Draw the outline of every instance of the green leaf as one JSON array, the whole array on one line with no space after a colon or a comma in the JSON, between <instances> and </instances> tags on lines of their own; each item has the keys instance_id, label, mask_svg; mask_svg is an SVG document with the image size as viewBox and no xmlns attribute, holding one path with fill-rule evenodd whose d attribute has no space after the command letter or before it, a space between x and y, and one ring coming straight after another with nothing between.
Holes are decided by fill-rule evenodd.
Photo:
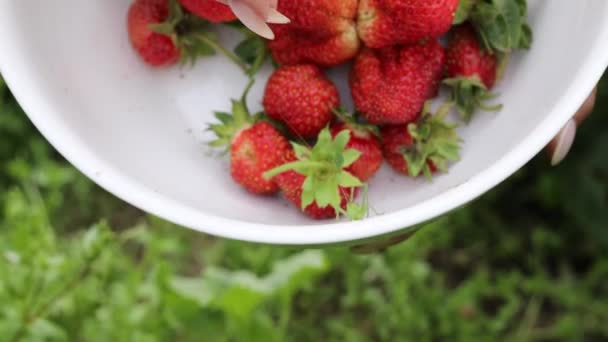
<instances>
[{"instance_id":1,"label":"green leaf","mask_svg":"<svg viewBox=\"0 0 608 342\"><path fill-rule=\"evenodd\" d=\"M332 207L336 208L340 207L340 195L338 186L337 182L330 179L316 182L315 193L315 201L319 207L324 208L331 205Z\"/></svg>"},{"instance_id":2,"label":"green leaf","mask_svg":"<svg viewBox=\"0 0 608 342\"><path fill-rule=\"evenodd\" d=\"M455 15L453 25L458 25L464 23L469 17L474 5L477 0L460 0L458 8Z\"/></svg>"},{"instance_id":3,"label":"green leaf","mask_svg":"<svg viewBox=\"0 0 608 342\"><path fill-rule=\"evenodd\" d=\"M334 147L335 151L339 154L346 148L346 146L350 140L351 136L351 135L350 131L346 130L344 130L339 133L338 133L334 139Z\"/></svg>"},{"instance_id":4,"label":"green leaf","mask_svg":"<svg viewBox=\"0 0 608 342\"><path fill-rule=\"evenodd\" d=\"M34 340L51 340L68 341L67 332L58 325L50 321L43 319L38 319L31 323L29 328L28 335Z\"/></svg>"},{"instance_id":5,"label":"green leaf","mask_svg":"<svg viewBox=\"0 0 608 342\"><path fill-rule=\"evenodd\" d=\"M314 185L314 177L310 176L305 179L305 180L302 186L301 208L304 210L305 209L314 202L315 198Z\"/></svg>"},{"instance_id":6,"label":"green leaf","mask_svg":"<svg viewBox=\"0 0 608 342\"><path fill-rule=\"evenodd\" d=\"M359 179L350 173L346 171L344 171L339 175L338 180L338 182L339 186L347 188L351 188L358 187L362 186L363 184Z\"/></svg>"},{"instance_id":7,"label":"green leaf","mask_svg":"<svg viewBox=\"0 0 608 342\"><path fill-rule=\"evenodd\" d=\"M254 34L249 34L248 37L238 44L234 51L237 56L244 62L250 66L248 72L249 76L254 76L259 70L266 60L268 56L268 50L266 46L266 42L260 37Z\"/></svg>"},{"instance_id":8,"label":"green leaf","mask_svg":"<svg viewBox=\"0 0 608 342\"><path fill-rule=\"evenodd\" d=\"M420 119L415 123L408 125L408 131L414 140L412 145L403 147L403 156L407 165L410 176L416 177L423 173L427 178L431 178L431 167L428 163L432 162L441 171L446 171L448 163L459 160L460 156L461 140L458 136L456 130L457 125L446 122L445 117L449 111L451 105L448 103L439 108L435 116L428 111L430 107L426 106Z\"/></svg>"},{"instance_id":9,"label":"green leaf","mask_svg":"<svg viewBox=\"0 0 608 342\"><path fill-rule=\"evenodd\" d=\"M175 293L196 302L203 308L216 308L231 317L245 319L263 302L282 292L286 292L290 295L328 269L327 261L322 251L309 250L292 256L282 261L276 262L272 268L272 272L264 277L259 277L249 271L237 271L233 272L226 270L212 267L207 270L201 279L194 279L175 277L171 283L171 287Z\"/></svg>"},{"instance_id":10,"label":"green leaf","mask_svg":"<svg viewBox=\"0 0 608 342\"><path fill-rule=\"evenodd\" d=\"M345 168L350 166L354 163L360 158L362 154L359 150L353 149L348 149L342 154L343 160L342 159L341 167Z\"/></svg>"},{"instance_id":11,"label":"green leaf","mask_svg":"<svg viewBox=\"0 0 608 342\"><path fill-rule=\"evenodd\" d=\"M207 129L215 134L216 139L208 143L210 147L225 147L225 152L228 152L233 138L239 131L263 118L258 116L256 117L252 116L247 106L247 96L253 84L253 79L247 85L240 100L232 99L231 102L231 113L219 111L213 114L220 123L209 124Z\"/></svg>"},{"instance_id":12,"label":"green leaf","mask_svg":"<svg viewBox=\"0 0 608 342\"><path fill-rule=\"evenodd\" d=\"M532 40L532 32L527 22L527 5L526 1L518 0L479 0L474 6L470 14L470 20L477 31L486 50L497 53L507 54L517 49L529 48Z\"/></svg>"},{"instance_id":13,"label":"green leaf","mask_svg":"<svg viewBox=\"0 0 608 342\"><path fill-rule=\"evenodd\" d=\"M292 143L292 146L294 150L297 159L303 160L306 159L310 158L310 149L307 147L296 143Z\"/></svg>"},{"instance_id":14,"label":"green leaf","mask_svg":"<svg viewBox=\"0 0 608 342\"><path fill-rule=\"evenodd\" d=\"M490 105L486 103L490 100L493 100L496 96L489 91L479 78L475 77L460 77L458 78L452 78L444 80L443 83L451 88L450 101L454 104L462 119L467 123L469 123L477 110L493 111L497 111L501 109L502 105Z\"/></svg>"}]
</instances>

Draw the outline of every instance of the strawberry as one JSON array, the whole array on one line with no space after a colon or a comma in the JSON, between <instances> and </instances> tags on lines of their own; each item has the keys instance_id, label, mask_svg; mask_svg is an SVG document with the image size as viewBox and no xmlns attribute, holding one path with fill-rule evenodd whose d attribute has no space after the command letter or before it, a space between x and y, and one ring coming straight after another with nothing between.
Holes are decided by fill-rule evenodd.
<instances>
[{"instance_id":1,"label":"strawberry","mask_svg":"<svg viewBox=\"0 0 608 342\"><path fill-rule=\"evenodd\" d=\"M461 24L466 21L470 22L478 34L484 50L500 54L508 54L517 49L528 49L531 45L533 38L533 34L527 20L527 1L517 0L460 0L460 5L454 23Z\"/></svg>"},{"instance_id":2,"label":"strawberry","mask_svg":"<svg viewBox=\"0 0 608 342\"><path fill-rule=\"evenodd\" d=\"M237 18L230 7L215 0L179 0L179 3L186 9L192 13L204 19L216 23L235 21Z\"/></svg>"},{"instance_id":3,"label":"strawberry","mask_svg":"<svg viewBox=\"0 0 608 342\"><path fill-rule=\"evenodd\" d=\"M367 186L345 169L350 166L360 158L361 152L351 148L347 148L350 138L350 131L343 130L333 138L328 127L319 134L316 145L311 148L294 143L290 162L273 169L265 174L266 179L274 179L287 199L312 218L318 219L335 218L341 215L345 215L353 219L361 219L367 212L367 204L360 205L353 202L359 188Z\"/></svg>"},{"instance_id":4,"label":"strawberry","mask_svg":"<svg viewBox=\"0 0 608 342\"><path fill-rule=\"evenodd\" d=\"M332 109L338 106L340 102L338 90L334 84L326 78L319 68L311 64L282 67L274 72L267 83L263 101L264 109L268 116L285 123L288 128L299 138L314 138L332 119Z\"/></svg>"},{"instance_id":5,"label":"strawberry","mask_svg":"<svg viewBox=\"0 0 608 342\"><path fill-rule=\"evenodd\" d=\"M475 110L479 108L486 110L499 110L501 106L488 107L484 102L495 97L489 91L496 83L498 66L497 57L494 53L486 51L481 47L474 29L470 25L466 24L456 27L450 40L447 51L446 73L449 78L443 82L452 88L451 98L461 115L466 121L470 120Z\"/></svg>"},{"instance_id":6,"label":"strawberry","mask_svg":"<svg viewBox=\"0 0 608 342\"><path fill-rule=\"evenodd\" d=\"M164 66L174 64L180 59L180 51L170 36L155 32L150 26L153 24L159 24L168 19L169 15L168 0L137 0L129 7L128 18L128 30L130 39L133 46L136 50L147 63L153 66Z\"/></svg>"},{"instance_id":7,"label":"strawberry","mask_svg":"<svg viewBox=\"0 0 608 342\"><path fill-rule=\"evenodd\" d=\"M275 59L279 64L288 65L307 63L312 63L326 67L339 65L353 58L359 50L360 42L357 35L355 20L357 12L357 0L306 0L290 1L284 0L279 2L278 11L290 19L291 23L287 25L270 25L275 34L275 39L267 43Z\"/></svg>"},{"instance_id":8,"label":"strawberry","mask_svg":"<svg viewBox=\"0 0 608 342\"><path fill-rule=\"evenodd\" d=\"M185 13L176 0L135 0L128 11L128 29L129 37L134 48L147 64L156 67L168 66L179 62L193 62L199 57L213 55L216 51L224 54L245 71L248 67L235 56L220 45L206 32L209 23L189 13Z\"/></svg>"},{"instance_id":9,"label":"strawberry","mask_svg":"<svg viewBox=\"0 0 608 342\"><path fill-rule=\"evenodd\" d=\"M435 40L426 43L408 46L392 47L377 50L365 49L358 56L351 71L350 84L352 95L357 109L371 124L405 124L416 120L425 101L436 94L440 81L445 59L445 49Z\"/></svg>"},{"instance_id":10,"label":"strawberry","mask_svg":"<svg viewBox=\"0 0 608 342\"><path fill-rule=\"evenodd\" d=\"M343 111L336 110L335 114L343 121L334 123L330 128L334 138L343 131L350 131L350 139L346 147L357 150L361 153L361 157L345 170L349 172L359 179L364 182L368 180L378 171L382 164L383 159L382 150L382 146L379 138L380 134L378 128L374 126L360 123L354 118Z\"/></svg>"},{"instance_id":11,"label":"strawberry","mask_svg":"<svg viewBox=\"0 0 608 342\"><path fill-rule=\"evenodd\" d=\"M357 28L360 37L367 47L380 48L403 44L413 44L423 40L436 39L448 32L454 20L454 16L458 7L459 0L361 0L359 3Z\"/></svg>"},{"instance_id":12,"label":"strawberry","mask_svg":"<svg viewBox=\"0 0 608 342\"><path fill-rule=\"evenodd\" d=\"M383 147L385 157L390 166L398 172L414 177L424 174L428 178L437 171L447 172L448 163L459 159L461 141L455 130L456 126L445 121L445 117L448 113L450 108L449 104L442 106L434 116L429 112L431 102L427 102L420 118L417 122L404 125L387 126L382 129Z\"/></svg>"},{"instance_id":13,"label":"strawberry","mask_svg":"<svg viewBox=\"0 0 608 342\"><path fill-rule=\"evenodd\" d=\"M302 208L302 202L303 186L307 177L294 171L288 171L275 177L275 180L282 191L285 198L295 206L298 208ZM303 212L308 216L314 219L319 220L335 218L339 215L333 207L331 206L320 207L318 203L314 201L303 209ZM339 190L341 211L347 210L347 205L357 194L358 190L356 189L340 187Z\"/></svg>"},{"instance_id":14,"label":"strawberry","mask_svg":"<svg viewBox=\"0 0 608 342\"><path fill-rule=\"evenodd\" d=\"M232 113L216 112L216 117L222 123L210 125L209 129L217 135L217 139L209 144L216 147L229 145L231 164L231 175L233 179L247 190L255 194L267 195L276 193L279 189L278 185L272 180L265 179L262 174L287 162L290 154L291 149L288 141L277 129L268 122L260 120L260 116L254 117L249 113L246 102L246 97L251 85L250 85L240 101L232 100Z\"/></svg>"}]
</instances>

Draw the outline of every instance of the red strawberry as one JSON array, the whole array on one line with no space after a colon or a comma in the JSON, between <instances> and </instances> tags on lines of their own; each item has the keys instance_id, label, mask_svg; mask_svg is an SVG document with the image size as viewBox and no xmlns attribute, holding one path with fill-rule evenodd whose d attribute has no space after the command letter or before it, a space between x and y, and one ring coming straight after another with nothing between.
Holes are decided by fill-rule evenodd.
<instances>
[{"instance_id":1,"label":"red strawberry","mask_svg":"<svg viewBox=\"0 0 608 342\"><path fill-rule=\"evenodd\" d=\"M186 62L193 62L200 56L212 55L216 50L227 55L243 68L245 68L236 57L232 56L227 50L222 48L206 31L207 22L189 13L185 13L176 0L135 0L128 11L128 29L129 37L134 48L148 64L157 67L172 65L179 61Z\"/></svg>"},{"instance_id":2,"label":"red strawberry","mask_svg":"<svg viewBox=\"0 0 608 342\"><path fill-rule=\"evenodd\" d=\"M128 14L128 30L130 39L133 46L136 50L147 63L153 66L164 66L174 64L180 59L180 51L170 36L152 31L151 24L161 24L169 18L169 13L168 0L136 0L130 7Z\"/></svg>"},{"instance_id":3,"label":"red strawberry","mask_svg":"<svg viewBox=\"0 0 608 342\"><path fill-rule=\"evenodd\" d=\"M469 22L476 30L484 49L499 54L508 54L518 49L529 49L533 40L533 33L528 23L528 6L527 1L513 0L503 0L499 1L491 0L460 0L460 5L455 16L454 25L458 25Z\"/></svg>"},{"instance_id":4,"label":"red strawberry","mask_svg":"<svg viewBox=\"0 0 608 342\"><path fill-rule=\"evenodd\" d=\"M338 90L334 84L324 76L319 68L310 64L305 65L287 66L279 69L271 76L267 84L263 101L264 109L268 116L285 123L288 128L296 135L301 138L314 138L332 119L332 109L338 107L340 102Z\"/></svg>"},{"instance_id":5,"label":"red strawberry","mask_svg":"<svg viewBox=\"0 0 608 342\"><path fill-rule=\"evenodd\" d=\"M483 49L474 30L469 24L456 27L450 40L447 52L446 71L449 78L443 82L452 87L452 99L464 119L468 122L477 108L488 110L499 110L500 106L488 107L484 102L495 97L489 91L496 84L498 64L496 55Z\"/></svg>"},{"instance_id":6,"label":"red strawberry","mask_svg":"<svg viewBox=\"0 0 608 342\"><path fill-rule=\"evenodd\" d=\"M288 171L275 177L274 179L279 186L283 193L284 197L298 208L302 208L302 201L303 185L307 177L294 171ZM339 215L332 206L320 207L317 202L313 202L304 208L303 211L306 215L314 219L319 220L336 218ZM347 210L347 205L352 199L356 197L358 190L356 189L339 187L340 197L340 208L343 210Z\"/></svg>"},{"instance_id":7,"label":"red strawberry","mask_svg":"<svg viewBox=\"0 0 608 342\"><path fill-rule=\"evenodd\" d=\"M334 138L327 127L320 134L314 147L310 148L297 144L292 144L294 149L289 162L270 171L265 174L266 179L274 179L287 199L308 215L316 219L335 218L341 215L346 215L353 219L361 219L367 212L367 204L359 205L353 202L358 189L366 185L349 172L345 170L360 158L361 152L347 147L350 137L349 131L342 131Z\"/></svg>"},{"instance_id":8,"label":"red strawberry","mask_svg":"<svg viewBox=\"0 0 608 342\"><path fill-rule=\"evenodd\" d=\"M434 115L429 113L430 102L426 104L421 117L418 122L407 125L386 126L382 129L383 147L385 157L390 166L398 172L415 177L423 174L428 177L438 170L443 172L447 171L449 162L459 160L460 141L455 130L455 125L447 123L443 120L449 111L449 105L445 105Z\"/></svg>"},{"instance_id":9,"label":"red strawberry","mask_svg":"<svg viewBox=\"0 0 608 342\"><path fill-rule=\"evenodd\" d=\"M336 111L338 116L343 122L336 122L331 127L332 136L335 137L340 133L345 130L350 132L350 139L346 147L357 150L362 153L360 158L347 168L345 169L360 180L364 182L368 180L378 171L382 164L383 159L382 148L379 137L379 132L377 127L358 123L355 119L340 111Z\"/></svg>"},{"instance_id":10,"label":"red strawberry","mask_svg":"<svg viewBox=\"0 0 608 342\"><path fill-rule=\"evenodd\" d=\"M292 1L284 0L279 2L278 11L290 19L291 23L287 25L271 25L275 35L275 40L269 41L268 45L274 57L278 63L288 65L307 63L312 63L322 66L333 66L341 64L353 58L359 50L360 42L357 35L355 21L357 9L357 0L304 0Z\"/></svg>"},{"instance_id":11,"label":"red strawberry","mask_svg":"<svg viewBox=\"0 0 608 342\"><path fill-rule=\"evenodd\" d=\"M350 83L352 95L357 109L371 124L404 124L416 120L425 101L437 91L445 59L445 49L435 40L426 43L402 47L392 47L379 50L365 49L360 53L355 62L351 74Z\"/></svg>"},{"instance_id":12,"label":"red strawberry","mask_svg":"<svg viewBox=\"0 0 608 342\"><path fill-rule=\"evenodd\" d=\"M192 13L206 20L216 23L233 21L237 19L230 7L215 0L179 0L179 3L186 9Z\"/></svg>"},{"instance_id":13,"label":"red strawberry","mask_svg":"<svg viewBox=\"0 0 608 342\"><path fill-rule=\"evenodd\" d=\"M454 20L454 16L458 7L459 0L361 0L359 4L357 28L360 37L369 48L380 48L402 44L412 44L423 40L439 38L449 30Z\"/></svg>"},{"instance_id":14,"label":"red strawberry","mask_svg":"<svg viewBox=\"0 0 608 342\"><path fill-rule=\"evenodd\" d=\"M268 122L258 120L250 115L246 103L247 90L240 101L233 100L232 114L217 112L216 117L222 122L209 127L219 138L210 144L215 147L230 145L231 176L239 184L249 191L256 194L274 194L280 189L274 181L263 177L264 173L287 162L291 152L290 144L284 136Z\"/></svg>"}]
</instances>

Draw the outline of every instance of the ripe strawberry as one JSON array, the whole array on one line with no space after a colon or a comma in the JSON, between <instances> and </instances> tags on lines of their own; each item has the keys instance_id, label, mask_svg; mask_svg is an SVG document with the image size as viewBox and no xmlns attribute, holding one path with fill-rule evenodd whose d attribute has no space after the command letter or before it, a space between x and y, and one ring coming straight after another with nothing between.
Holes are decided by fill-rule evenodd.
<instances>
[{"instance_id":1,"label":"ripe strawberry","mask_svg":"<svg viewBox=\"0 0 608 342\"><path fill-rule=\"evenodd\" d=\"M332 119L332 109L338 107L340 102L338 90L334 84L324 76L319 68L311 64L288 66L278 69L270 78L267 84L263 101L264 109L268 116L285 123L288 128L297 136L301 138L314 138Z\"/></svg>"},{"instance_id":2,"label":"ripe strawberry","mask_svg":"<svg viewBox=\"0 0 608 342\"><path fill-rule=\"evenodd\" d=\"M267 121L261 121L259 117L251 117L246 104L246 98L250 85L240 101L232 100L232 113L216 113L216 117L222 123L210 125L209 129L217 135L217 139L209 144L214 147L229 146L231 162L231 177L239 184L252 193L264 195L278 193L279 188L276 183L263 177L264 173L287 162L291 151L289 143L283 135Z\"/></svg>"},{"instance_id":3,"label":"ripe strawberry","mask_svg":"<svg viewBox=\"0 0 608 342\"><path fill-rule=\"evenodd\" d=\"M474 112L479 108L486 110L499 110L500 106L489 107L483 103L495 96L488 91L496 84L498 68L497 56L493 53L482 49L476 33L470 25L466 24L456 27L449 42L447 52L446 73L449 78L443 82L452 87L452 99L461 115L466 121L470 120Z\"/></svg>"},{"instance_id":4,"label":"ripe strawberry","mask_svg":"<svg viewBox=\"0 0 608 342\"><path fill-rule=\"evenodd\" d=\"M527 16L528 9L527 1L515 0L460 0L460 4L454 24L458 25L467 21L471 23L480 37L484 50L493 52L499 54L508 54L517 49L528 49L531 45L533 38L533 33L528 23Z\"/></svg>"},{"instance_id":5,"label":"ripe strawberry","mask_svg":"<svg viewBox=\"0 0 608 342\"><path fill-rule=\"evenodd\" d=\"M431 105L428 101L418 122L407 125L386 126L382 129L383 147L385 157L390 166L398 172L414 177L424 174L428 178L438 170L446 173L448 167L448 163L459 159L461 141L455 130L455 125L448 123L444 120L449 111L449 104L444 106L433 116L429 111Z\"/></svg>"},{"instance_id":6,"label":"ripe strawberry","mask_svg":"<svg viewBox=\"0 0 608 342\"><path fill-rule=\"evenodd\" d=\"M357 109L371 124L405 124L416 120L425 101L436 93L439 85L445 59L445 49L435 40L426 43L401 47L391 47L378 50L365 49L358 55L351 72L350 83L352 95Z\"/></svg>"},{"instance_id":7,"label":"ripe strawberry","mask_svg":"<svg viewBox=\"0 0 608 342\"><path fill-rule=\"evenodd\" d=\"M168 0L137 0L129 7L128 18L128 30L130 39L133 46L136 50L147 63L153 66L164 66L174 64L180 59L180 51L170 36L155 32L151 27L152 24L161 24L169 18L169 13Z\"/></svg>"},{"instance_id":8,"label":"ripe strawberry","mask_svg":"<svg viewBox=\"0 0 608 342\"><path fill-rule=\"evenodd\" d=\"M367 202L360 205L353 202L359 188L366 186L346 169L358 160L361 155L359 151L347 147L350 137L349 131L345 130L341 132L333 138L328 127L321 131L314 147L310 148L297 144L292 144L294 149L289 162L270 171L265 174L266 179L274 179L287 199L312 218L318 219L335 218L341 215L345 215L353 219L361 219L367 212Z\"/></svg>"},{"instance_id":9,"label":"ripe strawberry","mask_svg":"<svg viewBox=\"0 0 608 342\"><path fill-rule=\"evenodd\" d=\"M271 25L275 35L275 40L269 41L268 45L276 61L281 64L288 65L307 63L312 63L322 66L333 66L341 64L353 58L359 50L360 42L357 35L355 20L357 12L357 0L308 0L288 1L284 0L279 2L278 11L290 19L291 23L287 25Z\"/></svg>"},{"instance_id":10,"label":"ripe strawberry","mask_svg":"<svg viewBox=\"0 0 608 342\"><path fill-rule=\"evenodd\" d=\"M343 131L350 131L350 139L346 147L357 150L361 153L361 157L345 170L352 174L360 180L364 182L370 179L379 169L383 163L382 146L379 138L380 133L377 127L365 124L358 123L355 119L344 112L340 111L336 111L336 115L343 121L334 123L330 128L333 138Z\"/></svg>"},{"instance_id":11,"label":"ripe strawberry","mask_svg":"<svg viewBox=\"0 0 608 342\"><path fill-rule=\"evenodd\" d=\"M204 19L216 23L235 21L237 18L230 7L215 0L179 0L179 3L186 9L192 13Z\"/></svg>"},{"instance_id":12,"label":"ripe strawberry","mask_svg":"<svg viewBox=\"0 0 608 342\"><path fill-rule=\"evenodd\" d=\"M302 208L302 202L303 186L307 177L294 171L288 171L275 177L274 179L279 186L285 198L295 206L298 208ZM310 217L317 220L330 219L340 216L333 207L329 205L321 208L316 201L302 209L305 214ZM348 203L356 197L358 190L355 188L347 188L339 187L340 201L340 207L343 211L347 210Z\"/></svg>"},{"instance_id":13,"label":"ripe strawberry","mask_svg":"<svg viewBox=\"0 0 608 342\"><path fill-rule=\"evenodd\" d=\"M402 44L412 44L424 40L439 38L450 29L460 0L361 0L359 4L357 28L360 37L369 48L380 48Z\"/></svg>"},{"instance_id":14,"label":"ripe strawberry","mask_svg":"<svg viewBox=\"0 0 608 342\"><path fill-rule=\"evenodd\" d=\"M220 46L206 31L208 23L201 19L189 13L185 13L176 0L135 0L128 11L128 29L129 37L134 48L147 63L155 67L169 66L178 62L194 62L198 57L212 55L216 50L225 54L239 64L239 60Z\"/></svg>"}]
</instances>

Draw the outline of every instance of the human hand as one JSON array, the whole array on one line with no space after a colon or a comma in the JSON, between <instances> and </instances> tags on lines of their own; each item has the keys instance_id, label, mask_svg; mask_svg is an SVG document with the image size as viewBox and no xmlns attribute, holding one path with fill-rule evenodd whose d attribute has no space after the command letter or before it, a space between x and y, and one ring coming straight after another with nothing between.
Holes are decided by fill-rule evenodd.
<instances>
[{"instance_id":1,"label":"human hand","mask_svg":"<svg viewBox=\"0 0 608 342\"><path fill-rule=\"evenodd\" d=\"M274 39L274 34L268 24L285 24L290 22L289 18L278 12L277 8L278 4L278 0L216 0L227 5L228 5L243 24L255 33L267 39Z\"/></svg>"},{"instance_id":2,"label":"human hand","mask_svg":"<svg viewBox=\"0 0 608 342\"><path fill-rule=\"evenodd\" d=\"M597 89L596 87L570 121L564 126L560 132L551 142L546 148L552 166L556 166L564 160L572 147L577 132L577 128L592 112L596 101Z\"/></svg>"}]
</instances>

